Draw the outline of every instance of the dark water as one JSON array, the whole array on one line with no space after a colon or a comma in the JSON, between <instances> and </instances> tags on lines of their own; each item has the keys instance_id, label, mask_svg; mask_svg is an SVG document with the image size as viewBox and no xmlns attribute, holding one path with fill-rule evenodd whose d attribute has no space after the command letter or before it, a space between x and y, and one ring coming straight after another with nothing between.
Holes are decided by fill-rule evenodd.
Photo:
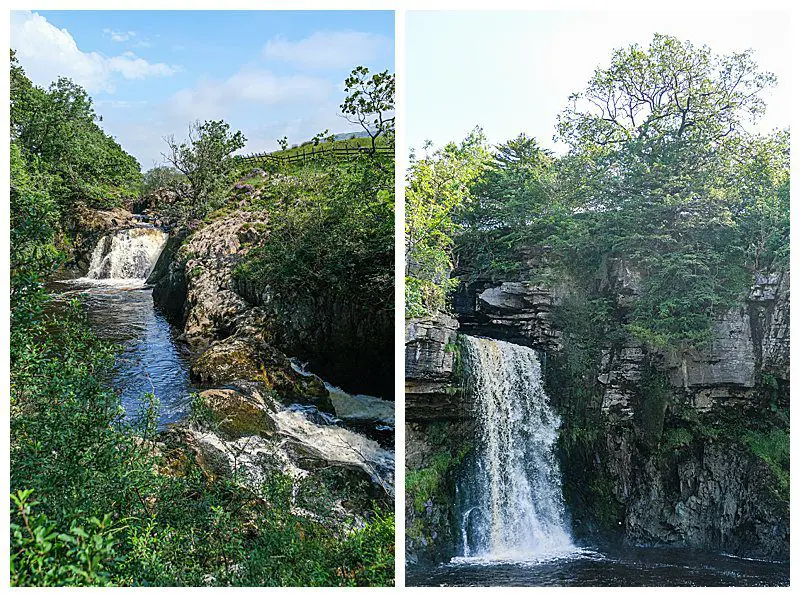
<instances>
[{"instance_id":1,"label":"dark water","mask_svg":"<svg viewBox=\"0 0 800 597\"><path fill-rule=\"evenodd\" d=\"M49 286L57 300L81 297L91 328L100 338L120 344L123 348L117 358L111 383L120 394L122 405L128 417L136 417L146 403L145 394L153 393L158 401L158 417L160 426L183 419L189 413L193 388L189 378L189 352L187 347L176 339L178 331L154 308L151 289L133 285L116 285L107 281L76 279L56 281Z\"/></svg>"},{"instance_id":2,"label":"dark water","mask_svg":"<svg viewBox=\"0 0 800 597\"><path fill-rule=\"evenodd\" d=\"M601 550L585 549L574 555L553 560L534 563L485 563L459 561L434 567L408 566L406 573L406 586L656 586L678 586L711 587L736 586L789 586L789 564L759 561L693 550L670 548L604 548Z\"/></svg>"}]
</instances>

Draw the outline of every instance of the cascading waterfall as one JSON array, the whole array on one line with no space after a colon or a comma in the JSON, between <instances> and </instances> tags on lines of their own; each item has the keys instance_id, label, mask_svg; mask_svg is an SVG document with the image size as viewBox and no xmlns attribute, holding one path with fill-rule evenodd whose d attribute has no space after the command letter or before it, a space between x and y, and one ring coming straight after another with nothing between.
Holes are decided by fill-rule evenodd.
<instances>
[{"instance_id":1,"label":"cascading waterfall","mask_svg":"<svg viewBox=\"0 0 800 597\"><path fill-rule=\"evenodd\" d=\"M566 554L574 550L566 523L560 472L554 451L560 420L551 408L542 384L540 364L535 351L527 347L485 338L463 336L467 390L474 400L477 430L475 455L466 477L459 484L459 505L461 512L462 547L464 556L496 560L534 560Z\"/></svg>"},{"instance_id":2,"label":"cascading waterfall","mask_svg":"<svg viewBox=\"0 0 800 597\"><path fill-rule=\"evenodd\" d=\"M119 231L102 237L97 244L92 254L89 270L86 277L92 279L142 280L147 278L154 266L168 238L167 234L161 230L150 227L138 227Z\"/></svg>"}]
</instances>

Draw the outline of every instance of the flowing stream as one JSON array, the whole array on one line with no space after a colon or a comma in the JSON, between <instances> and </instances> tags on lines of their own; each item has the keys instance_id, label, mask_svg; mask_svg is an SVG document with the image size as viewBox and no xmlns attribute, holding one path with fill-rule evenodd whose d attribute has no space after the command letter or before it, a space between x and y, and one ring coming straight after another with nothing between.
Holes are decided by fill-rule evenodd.
<instances>
[{"instance_id":1,"label":"flowing stream","mask_svg":"<svg viewBox=\"0 0 800 597\"><path fill-rule=\"evenodd\" d=\"M145 283L169 237L166 233L150 225L110 233L99 240L92 254L88 272L85 277L57 279L52 289L61 300L81 296L90 326L97 336L123 346L112 373L111 385L120 393L121 402L127 416L135 417L148 405L147 394L153 394L157 400L159 426L182 420L189 412L193 387L189 377L190 355L187 347L176 340L180 332L153 306L152 291Z\"/></svg>"},{"instance_id":2,"label":"flowing stream","mask_svg":"<svg viewBox=\"0 0 800 597\"><path fill-rule=\"evenodd\" d=\"M159 425L163 427L186 417L191 410L192 392L201 390L192 384L189 374L191 354L187 345L177 339L180 333L153 305L152 290L145 284L168 239L168 234L145 224L105 235L98 242L92 254L87 274L82 277L71 277L55 280L51 288L58 302L81 296L90 327L101 338L122 346L109 382L120 394L122 404L127 416L134 417L149 404L146 394L153 394L157 400ZM275 415L287 435L320 443L319 450L334 453L339 445L352 446L347 450L371 455L377 476L391 481L394 467L394 403L370 396L348 393L324 381L336 411L336 415L320 412L313 406L293 404ZM294 369L304 375L313 375L293 359ZM349 451L340 449L349 459Z\"/></svg>"}]
</instances>

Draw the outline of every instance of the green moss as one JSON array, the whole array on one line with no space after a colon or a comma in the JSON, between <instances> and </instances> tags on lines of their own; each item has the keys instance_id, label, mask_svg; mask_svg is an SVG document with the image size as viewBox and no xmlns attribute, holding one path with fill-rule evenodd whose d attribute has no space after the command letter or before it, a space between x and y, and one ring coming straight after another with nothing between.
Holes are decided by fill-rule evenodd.
<instances>
[{"instance_id":1,"label":"green moss","mask_svg":"<svg viewBox=\"0 0 800 597\"><path fill-rule=\"evenodd\" d=\"M768 432L752 431L746 432L742 440L750 448L751 452L764 461L776 477L778 494L788 501L789 495L789 470L790 444L788 432L782 429L773 429Z\"/></svg>"},{"instance_id":2,"label":"green moss","mask_svg":"<svg viewBox=\"0 0 800 597\"><path fill-rule=\"evenodd\" d=\"M624 519L624 505L617 500L615 493L616 481L609 475L600 474L594 477L589 486L591 511L598 526L603 529L618 529L620 521Z\"/></svg>"},{"instance_id":3,"label":"green moss","mask_svg":"<svg viewBox=\"0 0 800 597\"><path fill-rule=\"evenodd\" d=\"M406 475L406 496L412 503L416 512L424 512L426 503L430 502L450 505L450 500L448 488L451 484L456 469L462 462L471 449L471 445L464 445L454 454L446 450L439 451L432 456L428 466L417 470L409 470Z\"/></svg>"},{"instance_id":4,"label":"green moss","mask_svg":"<svg viewBox=\"0 0 800 597\"><path fill-rule=\"evenodd\" d=\"M454 343L447 343L444 349L445 353L453 353L453 372L457 379L460 379L463 369L462 345L458 341Z\"/></svg>"}]
</instances>

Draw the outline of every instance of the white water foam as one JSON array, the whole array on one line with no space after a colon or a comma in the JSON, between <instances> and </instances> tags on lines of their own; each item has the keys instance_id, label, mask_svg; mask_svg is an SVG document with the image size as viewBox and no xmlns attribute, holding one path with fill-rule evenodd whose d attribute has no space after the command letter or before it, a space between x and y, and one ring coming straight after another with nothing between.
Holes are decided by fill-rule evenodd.
<instances>
[{"instance_id":1,"label":"white water foam","mask_svg":"<svg viewBox=\"0 0 800 597\"><path fill-rule=\"evenodd\" d=\"M114 285L141 283L149 276L168 238L167 234L159 229L148 227L140 227L117 231L101 238L93 251L88 272L85 279L94 280L114 281Z\"/></svg>"}]
</instances>

